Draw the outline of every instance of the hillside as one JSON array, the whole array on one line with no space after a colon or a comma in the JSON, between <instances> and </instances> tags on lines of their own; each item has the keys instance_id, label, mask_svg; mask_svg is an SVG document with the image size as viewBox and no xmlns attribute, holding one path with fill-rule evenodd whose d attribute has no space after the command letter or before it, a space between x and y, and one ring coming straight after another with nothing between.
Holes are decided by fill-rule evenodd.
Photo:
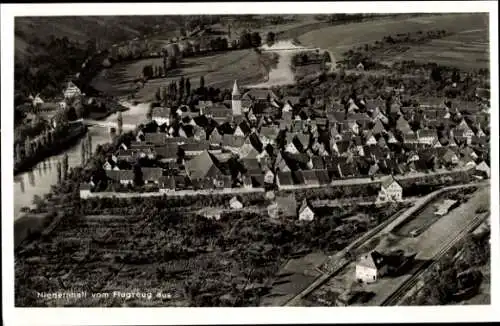
<instances>
[{"instance_id":1,"label":"hillside","mask_svg":"<svg viewBox=\"0 0 500 326\"><path fill-rule=\"evenodd\" d=\"M94 38L98 38L101 43L101 46L106 47L114 43L127 40L157 31L177 30L182 22L183 17L175 16L149 16L145 17L137 16L67 16L63 17L17 17L15 20L15 40L16 60L24 59L29 56L43 53L43 47L37 45L41 43L49 41L52 36L59 38L67 37L72 42L84 43Z\"/></svg>"}]
</instances>

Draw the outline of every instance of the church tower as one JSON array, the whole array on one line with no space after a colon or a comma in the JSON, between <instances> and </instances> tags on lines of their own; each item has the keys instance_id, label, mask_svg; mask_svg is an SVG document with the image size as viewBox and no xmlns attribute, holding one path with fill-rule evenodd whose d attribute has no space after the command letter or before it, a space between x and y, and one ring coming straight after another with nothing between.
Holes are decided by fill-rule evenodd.
<instances>
[{"instance_id":1,"label":"church tower","mask_svg":"<svg viewBox=\"0 0 500 326\"><path fill-rule=\"evenodd\" d=\"M236 80L235 80L232 93L232 110L233 116L240 116L242 111L241 106L241 95L239 91L238 85Z\"/></svg>"}]
</instances>

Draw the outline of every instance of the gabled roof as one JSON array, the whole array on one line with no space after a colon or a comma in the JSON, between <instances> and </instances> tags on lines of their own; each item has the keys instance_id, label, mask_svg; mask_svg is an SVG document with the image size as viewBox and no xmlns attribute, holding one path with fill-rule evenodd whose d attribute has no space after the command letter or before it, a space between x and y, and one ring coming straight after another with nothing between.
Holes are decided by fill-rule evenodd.
<instances>
[{"instance_id":1,"label":"gabled roof","mask_svg":"<svg viewBox=\"0 0 500 326\"><path fill-rule=\"evenodd\" d=\"M144 133L144 139L146 143L154 144L156 145L160 145L165 144L167 140L166 141L167 136L166 133Z\"/></svg>"},{"instance_id":2,"label":"gabled roof","mask_svg":"<svg viewBox=\"0 0 500 326\"><path fill-rule=\"evenodd\" d=\"M277 178L279 181L280 185L292 185L294 184L292 174L292 172L286 172L278 171L277 174Z\"/></svg>"},{"instance_id":3,"label":"gabled roof","mask_svg":"<svg viewBox=\"0 0 500 326\"><path fill-rule=\"evenodd\" d=\"M133 170L107 170L105 171L108 178L115 181L126 180L133 180L134 178L134 174Z\"/></svg>"},{"instance_id":4,"label":"gabled roof","mask_svg":"<svg viewBox=\"0 0 500 326\"><path fill-rule=\"evenodd\" d=\"M192 159L188 161L185 165L188 172L189 177L193 180L203 179L209 177L215 177L223 174L216 165L213 157L208 151L204 151L204 152L198 155Z\"/></svg>"},{"instance_id":5,"label":"gabled roof","mask_svg":"<svg viewBox=\"0 0 500 326\"><path fill-rule=\"evenodd\" d=\"M304 171L300 171L304 180L304 184L309 185L317 185L321 184L319 182L318 176L317 176L315 171L313 170L308 170Z\"/></svg>"},{"instance_id":6,"label":"gabled roof","mask_svg":"<svg viewBox=\"0 0 500 326\"><path fill-rule=\"evenodd\" d=\"M233 147L238 148L242 147L245 142L245 137L236 136L232 135L228 135L224 134L222 138L222 145L226 147Z\"/></svg>"}]
</instances>

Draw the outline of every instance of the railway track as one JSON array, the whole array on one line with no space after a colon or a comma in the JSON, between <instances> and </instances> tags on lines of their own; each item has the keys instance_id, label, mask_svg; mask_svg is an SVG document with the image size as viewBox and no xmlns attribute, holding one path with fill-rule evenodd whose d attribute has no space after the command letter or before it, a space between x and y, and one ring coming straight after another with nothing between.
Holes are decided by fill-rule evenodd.
<instances>
[{"instance_id":1,"label":"railway track","mask_svg":"<svg viewBox=\"0 0 500 326\"><path fill-rule=\"evenodd\" d=\"M476 216L459 234L450 241L431 259L421 265L418 270L395 291L381 303L381 306L393 306L401 302L407 293L415 286L422 275L430 268L436 265L443 256L460 240L470 232L479 226L484 219L486 215L481 214Z\"/></svg>"}]
</instances>

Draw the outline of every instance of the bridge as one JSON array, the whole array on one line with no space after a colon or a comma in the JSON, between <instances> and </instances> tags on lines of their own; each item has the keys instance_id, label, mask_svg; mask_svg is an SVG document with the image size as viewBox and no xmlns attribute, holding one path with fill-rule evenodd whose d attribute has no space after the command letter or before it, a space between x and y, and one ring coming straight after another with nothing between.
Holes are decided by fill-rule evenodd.
<instances>
[{"instance_id":1,"label":"bridge","mask_svg":"<svg viewBox=\"0 0 500 326\"><path fill-rule=\"evenodd\" d=\"M102 121L87 119L82 120L82 122L88 126L94 126L111 129L112 128L117 128L117 122L113 121ZM136 129L136 125L132 124L128 124L124 123L123 125L122 123L122 129L125 131L135 130Z\"/></svg>"}]
</instances>

